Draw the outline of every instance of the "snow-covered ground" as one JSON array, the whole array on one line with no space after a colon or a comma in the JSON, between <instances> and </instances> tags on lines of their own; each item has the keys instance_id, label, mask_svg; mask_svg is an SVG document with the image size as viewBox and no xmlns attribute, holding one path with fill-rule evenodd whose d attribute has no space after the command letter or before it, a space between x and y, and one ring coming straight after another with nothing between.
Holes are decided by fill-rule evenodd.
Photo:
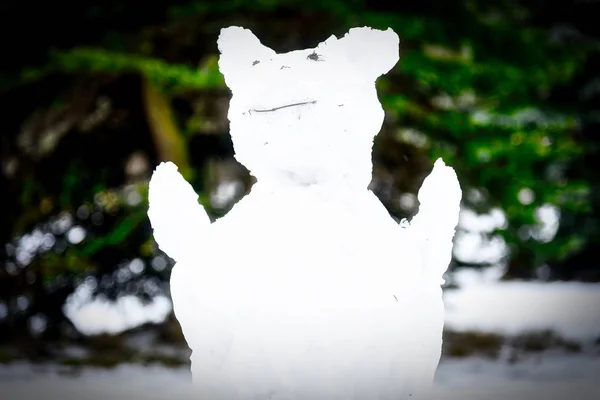
<instances>
[{"instance_id":1,"label":"snow-covered ground","mask_svg":"<svg viewBox=\"0 0 600 400\"><path fill-rule=\"evenodd\" d=\"M548 400L575 398L579 400L597 399L600 392L598 373L600 369L600 358L580 355L567 357L546 355L513 365L502 362L471 358L459 360L445 360L439 367L435 385L429 399L434 400L472 399L483 400L521 399L544 398ZM38 370L27 363L0 367L0 392L5 400L35 400L47 398L60 398L64 400L128 399L163 400L195 399L190 388L190 374L185 368L148 367L124 365L111 370L89 369L77 375L61 373L61 367L48 367Z\"/></svg>"},{"instance_id":2,"label":"snow-covered ground","mask_svg":"<svg viewBox=\"0 0 600 400\"><path fill-rule=\"evenodd\" d=\"M564 339L581 343L588 343L600 338L600 285L569 282L491 282L464 285L455 290L448 290L445 294L446 316L446 326L454 331L475 331L505 335L515 335L534 332L551 331Z\"/></svg>"},{"instance_id":3,"label":"snow-covered ground","mask_svg":"<svg viewBox=\"0 0 600 400\"><path fill-rule=\"evenodd\" d=\"M455 331L476 331L492 333L517 334L531 331L552 330L562 337L584 343L591 343L600 336L600 284L555 283L497 282L497 272L489 270L482 273L462 272L456 276L461 288L446 292L447 324ZM554 350L532 355L524 355L515 363L510 362L508 356L501 355L497 361L472 357L462 359L444 358L439 367L434 388L429 399L469 399L488 400L544 398L548 400L563 399L591 400L600 398L600 353L597 345L594 351L569 354ZM49 398L61 398L65 400L128 399L195 399L190 389L190 373L184 368L149 367L125 365L110 370L89 368L75 375L64 367L54 366L36 367L29 364L0 365L0 398L10 400Z\"/></svg>"}]
</instances>

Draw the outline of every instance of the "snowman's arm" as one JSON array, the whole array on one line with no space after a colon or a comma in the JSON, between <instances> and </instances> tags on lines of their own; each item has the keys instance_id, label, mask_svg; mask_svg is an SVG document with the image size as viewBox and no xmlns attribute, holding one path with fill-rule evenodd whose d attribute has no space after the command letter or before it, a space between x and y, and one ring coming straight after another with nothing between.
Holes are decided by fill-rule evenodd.
<instances>
[{"instance_id":1,"label":"snowman's arm","mask_svg":"<svg viewBox=\"0 0 600 400\"><path fill-rule=\"evenodd\" d=\"M154 237L160 249L177 261L185 257L186 252L196 251L211 222L203 206L198 203L198 195L191 186L178 171L177 166L171 162L163 162L155 170L150 181L148 198L149 202L148 214L154 233Z\"/></svg>"},{"instance_id":2,"label":"snowman's arm","mask_svg":"<svg viewBox=\"0 0 600 400\"><path fill-rule=\"evenodd\" d=\"M423 260L426 275L443 282L442 276L446 271L452 258L453 240L458 222L462 193L459 181L453 168L446 166L441 158L436 161L432 172L425 180L419 191L418 198L421 205L418 214L413 217L410 223L411 234L416 237L421 248Z\"/></svg>"}]
</instances>

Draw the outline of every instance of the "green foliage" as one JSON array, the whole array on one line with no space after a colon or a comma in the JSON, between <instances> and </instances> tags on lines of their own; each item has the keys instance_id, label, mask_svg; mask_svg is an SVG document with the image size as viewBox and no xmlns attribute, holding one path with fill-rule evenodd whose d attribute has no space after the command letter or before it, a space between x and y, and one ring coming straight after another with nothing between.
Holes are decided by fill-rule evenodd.
<instances>
[{"instance_id":1,"label":"green foliage","mask_svg":"<svg viewBox=\"0 0 600 400\"><path fill-rule=\"evenodd\" d=\"M163 87L173 93L192 90L203 90L224 87L224 80L218 69L216 56L208 57L203 65L197 69L184 65L174 65L158 59L127 54L121 54L100 49L86 48L76 48L66 52L56 52L52 54L52 61L54 68L63 72L78 73L106 73L121 74L134 72L141 73L154 83Z\"/></svg>"},{"instance_id":2,"label":"green foliage","mask_svg":"<svg viewBox=\"0 0 600 400\"><path fill-rule=\"evenodd\" d=\"M386 90L383 101L385 108L393 113L400 123L428 137L421 146L428 150L432 159L442 157L458 170L466 193L473 188L484 189L487 197L483 203L470 201L466 195L465 203L480 213L498 205L507 215L508 227L499 232L510 246L530 250L535 254L535 265L524 266L529 269L552 259L563 259L568 252L577 250L583 242L576 235L549 243L543 243L521 237L519 228L538 225L535 215L537 208L545 204L557 205L564 212L585 212L590 209L589 184L583 180L567 179L555 172L584 154L585 149L571 136L577 124L574 116L557 112L546 100L547 93L555 86L569 82L593 48L562 46L548 42L547 35L543 30L521 26L514 30L512 18L490 18L490 14L472 8L465 13L460 13L451 21L425 16L375 12L361 14L361 23L382 29L392 27L401 37L401 59L395 73L402 77L402 92L396 86ZM523 204L518 195L524 190L531 190L531 203Z\"/></svg>"},{"instance_id":3,"label":"green foliage","mask_svg":"<svg viewBox=\"0 0 600 400\"><path fill-rule=\"evenodd\" d=\"M90 241L78 252L81 257L90 257L100 250L106 247L118 245L125 242L130 234L131 234L136 227L146 219L147 208L141 208L133 212L129 213L127 217L120 221L120 223L107 235L96 238Z\"/></svg>"},{"instance_id":4,"label":"green foliage","mask_svg":"<svg viewBox=\"0 0 600 400\"><path fill-rule=\"evenodd\" d=\"M582 179L566 179L562 171L586 151L573 135L577 121L571 110L559 109L547 101L548 92L558 85L569 83L593 48L566 46L548 42L546 31L527 24L530 13L526 8L505 2L479 4L468 0L457 2L454 9L447 7L449 14L403 11L406 7L396 5L397 10L372 9L363 1L261 0L252 2L236 0L216 2L188 1L169 6L166 20L133 32L108 31L100 44L50 51L47 63L41 67L24 67L16 84L37 82L54 73L83 76L139 74L173 98L185 101L194 112L176 114L181 132L171 128L170 134L183 136L181 142L186 143L208 122L204 115L199 116L197 103L210 104L215 98L196 100L191 94L206 93L226 87L218 69L214 43L219 27L250 22L262 28L266 39L280 39L281 33L274 26L290 26L289 37L298 36L292 21L326 20L329 33L341 34L351 27L365 25L381 29L393 28L401 38L401 57L398 66L378 82L381 101L386 111L396 121L391 129L394 144L399 150L410 144L433 158L442 157L458 170L465 194L474 189L485 194L479 202L465 196L465 204L481 213L497 206L507 213L508 226L499 232L512 247L533 251L537 264L553 258L559 259L581 247L584 240L575 233L546 244L518 236L520 227L536 225L535 211L543 204L554 204L565 212L587 212L590 208L589 183ZM125 242L146 217L141 208L123 218L110 233L86 242L75 254L82 259L90 258L103 248ZM59 197L62 209L75 208L73 194L82 188L80 167L74 163L64 176ZM193 43L209 43L199 65L172 62L173 54ZM36 190L32 181L24 180L19 197L23 206L34 202ZM526 204L519 198L523 190L530 190L532 200ZM279 17L294 9L302 10L297 17ZM202 192L200 199L210 209L209 194ZM98 7L89 7L90 16L100 13ZM419 176L422 171L410 170L410 176ZM301 26L309 35L313 27ZM411 168L398 163L391 168ZM150 251L146 242L144 252Z\"/></svg>"}]
</instances>

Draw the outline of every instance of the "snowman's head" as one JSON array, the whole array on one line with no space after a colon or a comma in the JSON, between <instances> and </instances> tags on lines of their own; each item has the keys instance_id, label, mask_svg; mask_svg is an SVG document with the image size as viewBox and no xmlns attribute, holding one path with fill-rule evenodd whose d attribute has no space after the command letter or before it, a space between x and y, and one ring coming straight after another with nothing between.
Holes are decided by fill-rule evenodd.
<instances>
[{"instance_id":1,"label":"snowman's head","mask_svg":"<svg viewBox=\"0 0 600 400\"><path fill-rule=\"evenodd\" d=\"M218 42L220 52L219 67L232 94L228 116L237 160L246 166L259 181L276 181L280 184L316 184L341 183L365 187L370 183L372 170L371 155L373 139L380 129L384 118L384 112L378 100L375 85L376 78L390 70L399 59L399 38L392 30L382 31L365 28L353 28L341 39L332 36L316 48L280 54L263 45L250 30L236 27L222 29Z\"/></svg>"}]
</instances>

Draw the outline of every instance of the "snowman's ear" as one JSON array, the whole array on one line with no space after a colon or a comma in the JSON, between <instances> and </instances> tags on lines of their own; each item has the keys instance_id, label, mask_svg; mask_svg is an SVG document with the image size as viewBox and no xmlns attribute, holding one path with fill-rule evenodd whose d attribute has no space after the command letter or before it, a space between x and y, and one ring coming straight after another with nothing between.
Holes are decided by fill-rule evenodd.
<instances>
[{"instance_id":1,"label":"snowman's ear","mask_svg":"<svg viewBox=\"0 0 600 400\"><path fill-rule=\"evenodd\" d=\"M390 71L398 61L399 57L399 38L395 32L389 28L386 31L373 29L365 27L351 29L343 38L339 40L339 45L343 46L344 51L347 59L364 72L368 76L376 78Z\"/></svg>"},{"instance_id":2,"label":"snowman's ear","mask_svg":"<svg viewBox=\"0 0 600 400\"><path fill-rule=\"evenodd\" d=\"M229 86L231 87L230 82L238 81L238 79L245 79L247 75L256 61L264 58L273 57L276 53L271 49L263 45L257 37L248 29L236 26L232 26L221 30L217 43L220 52L219 63L219 68Z\"/></svg>"}]
</instances>

